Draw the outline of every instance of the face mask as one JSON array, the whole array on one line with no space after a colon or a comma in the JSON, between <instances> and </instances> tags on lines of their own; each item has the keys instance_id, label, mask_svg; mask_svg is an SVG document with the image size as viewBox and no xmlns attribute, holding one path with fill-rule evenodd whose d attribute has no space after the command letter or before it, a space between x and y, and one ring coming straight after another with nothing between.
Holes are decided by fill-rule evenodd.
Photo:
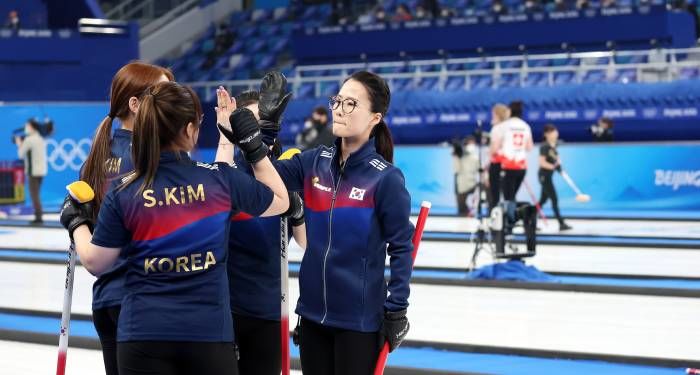
<instances>
[{"instance_id":1,"label":"face mask","mask_svg":"<svg viewBox=\"0 0 700 375\"><path fill-rule=\"evenodd\" d=\"M477 152L477 149L475 144L468 144L465 149L469 154L473 154Z\"/></svg>"}]
</instances>

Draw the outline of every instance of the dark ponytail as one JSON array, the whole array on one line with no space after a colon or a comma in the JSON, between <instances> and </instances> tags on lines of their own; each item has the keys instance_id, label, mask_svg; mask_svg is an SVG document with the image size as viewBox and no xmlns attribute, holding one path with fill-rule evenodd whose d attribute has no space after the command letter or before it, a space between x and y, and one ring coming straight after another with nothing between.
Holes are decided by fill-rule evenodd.
<instances>
[{"instance_id":1,"label":"dark ponytail","mask_svg":"<svg viewBox=\"0 0 700 375\"><path fill-rule=\"evenodd\" d=\"M86 182L95 191L94 204L96 208L93 213L95 220L105 194L106 188L105 164L111 155L111 134L113 122L113 117L107 116L102 121L98 127L92 142L89 154L81 170L81 174L80 179Z\"/></svg>"},{"instance_id":2,"label":"dark ponytail","mask_svg":"<svg viewBox=\"0 0 700 375\"><path fill-rule=\"evenodd\" d=\"M371 104L371 112L380 113L382 117L378 124L375 125L369 137L374 137L376 151L388 162L393 163L393 139L389 128L384 119L387 113L390 104L391 96L390 90L386 81L378 75L367 71L359 71L352 74L345 82L349 80L354 80L362 84L367 91Z\"/></svg>"},{"instance_id":3,"label":"dark ponytail","mask_svg":"<svg viewBox=\"0 0 700 375\"><path fill-rule=\"evenodd\" d=\"M108 189L106 164L111 156L111 136L114 118L118 118L123 121L131 116L131 111L129 107L129 101L131 97L137 97L143 93L145 89L156 83L164 76L171 81L175 80L173 74L166 68L137 61L133 61L123 66L113 77L110 89L110 113L102 120L95 133L90 151L81 171L81 179L89 184L95 192L94 202L96 209L93 211L96 219L102 201Z\"/></svg>"},{"instance_id":4,"label":"dark ponytail","mask_svg":"<svg viewBox=\"0 0 700 375\"><path fill-rule=\"evenodd\" d=\"M375 147L378 153L388 162L393 163L393 148L394 148L392 136L387 124L385 122L383 118L374 128L371 133L371 137L375 137Z\"/></svg>"},{"instance_id":5,"label":"dark ponytail","mask_svg":"<svg viewBox=\"0 0 700 375\"><path fill-rule=\"evenodd\" d=\"M126 187L139 178L143 177L143 181L139 187L137 195L152 186L158 168L161 151L166 149L175 150L182 149L183 134L189 123L201 126L202 110L199 99L192 89L173 82L161 82L146 90L140 98L140 104L134 124L134 131L132 145L132 158L134 166L134 173L120 187Z\"/></svg>"}]
</instances>

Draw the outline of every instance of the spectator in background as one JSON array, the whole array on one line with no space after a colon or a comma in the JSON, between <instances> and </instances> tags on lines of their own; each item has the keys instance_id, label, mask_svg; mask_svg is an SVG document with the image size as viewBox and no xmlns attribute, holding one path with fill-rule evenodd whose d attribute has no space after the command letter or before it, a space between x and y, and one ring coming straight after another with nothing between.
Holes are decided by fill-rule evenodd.
<instances>
[{"instance_id":1,"label":"spectator in background","mask_svg":"<svg viewBox=\"0 0 700 375\"><path fill-rule=\"evenodd\" d=\"M605 117L603 117L598 120L597 124L592 125L590 128L591 133L595 142L611 142L614 140L613 133L613 128L614 124L613 120Z\"/></svg>"},{"instance_id":2,"label":"spectator in background","mask_svg":"<svg viewBox=\"0 0 700 375\"><path fill-rule=\"evenodd\" d=\"M479 167L478 149L476 145L476 138L473 136L465 137L463 145L458 141L453 144L453 169L455 176L455 191L457 200L458 212L459 216L468 216L470 212L467 202L470 194L474 193L477 187L477 175L479 172Z\"/></svg>"},{"instance_id":3,"label":"spectator in background","mask_svg":"<svg viewBox=\"0 0 700 375\"><path fill-rule=\"evenodd\" d=\"M20 21L18 13L16 10L13 10L8 13L8 16L5 24L5 28L16 32L20 29Z\"/></svg>"},{"instance_id":4,"label":"spectator in background","mask_svg":"<svg viewBox=\"0 0 700 375\"><path fill-rule=\"evenodd\" d=\"M571 7L569 3L568 0L554 0L554 2L553 11L558 12L563 12L568 11L572 8Z\"/></svg>"},{"instance_id":5,"label":"spectator in background","mask_svg":"<svg viewBox=\"0 0 700 375\"><path fill-rule=\"evenodd\" d=\"M576 6L577 10L585 10L589 8L590 8L590 2L587 0L577 0L576 2Z\"/></svg>"},{"instance_id":6,"label":"spectator in background","mask_svg":"<svg viewBox=\"0 0 700 375\"><path fill-rule=\"evenodd\" d=\"M395 15L392 17L392 21L397 22L402 22L411 21L413 18L409 9L406 4L401 4L397 7Z\"/></svg>"},{"instance_id":7,"label":"spectator in background","mask_svg":"<svg viewBox=\"0 0 700 375\"><path fill-rule=\"evenodd\" d=\"M29 181L29 189L34 211L35 219L29 223L39 225L43 223L42 213L43 213L40 196L40 190L43 178L47 173L47 147L42 134L48 135L52 132L53 126L51 122L47 122L46 128L38 121L34 119L29 119L25 125L25 137L15 136L15 143L18 149L18 157L24 161L25 169L25 173Z\"/></svg>"},{"instance_id":8,"label":"spectator in background","mask_svg":"<svg viewBox=\"0 0 700 375\"><path fill-rule=\"evenodd\" d=\"M378 23L382 23L387 21L386 12L384 8L380 6L375 10L374 16L374 20Z\"/></svg>"},{"instance_id":9,"label":"spectator in background","mask_svg":"<svg viewBox=\"0 0 700 375\"><path fill-rule=\"evenodd\" d=\"M601 3L601 8L613 8L617 6L616 0L602 0Z\"/></svg>"},{"instance_id":10,"label":"spectator in background","mask_svg":"<svg viewBox=\"0 0 700 375\"><path fill-rule=\"evenodd\" d=\"M539 0L526 0L523 6L522 12L527 13L527 14L536 13L542 12L543 10L542 6Z\"/></svg>"},{"instance_id":11,"label":"spectator in background","mask_svg":"<svg viewBox=\"0 0 700 375\"><path fill-rule=\"evenodd\" d=\"M440 5L437 0L423 0L421 4L418 6L420 6L428 12L430 16L430 18L435 18L439 17L441 12Z\"/></svg>"},{"instance_id":12,"label":"spectator in background","mask_svg":"<svg viewBox=\"0 0 700 375\"><path fill-rule=\"evenodd\" d=\"M504 15L508 14L508 10L506 6L503 4L502 0L492 0L491 10L491 14L497 16Z\"/></svg>"},{"instance_id":13,"label":"spectator in background","mask_svg":"<svg viewBox=\"0 0 700 375\"><path fill-rule=\"evenodd\" d=\"M225 52L232 45L234 41L234 34L230 29L227 24L223 23L219 27L216 34L215 41L215 45L216 45L215 49L217 54L221 54Z\"/></svg>"},{"instance_id":14,"label":"spectator in background","mask_svg":"<svg viewBox=\"0 0 700 375\"><path fill-rule=\"evenodd\" d=\"M297 136L297 144L302 149L308 149L323 145L330 147L334 146L335 136L333 135L331 126L329 126L329 118L327 110L324 106L318 106L313 111L310 118L307 119L304 125L304 128L301 133Z\"/></svg>"},{"instance_id":15,"label":"spectator in background","mask_svg":"<svg viewBox=\"0 0 700 375\"><path fill-rule=\"evenodd\" d=\"M432 18L432 15L425 10L422 6L423 5L418 5L416 8L415 15L415 19L418 20L428 19Z\"/></svg>"}]
</instances>

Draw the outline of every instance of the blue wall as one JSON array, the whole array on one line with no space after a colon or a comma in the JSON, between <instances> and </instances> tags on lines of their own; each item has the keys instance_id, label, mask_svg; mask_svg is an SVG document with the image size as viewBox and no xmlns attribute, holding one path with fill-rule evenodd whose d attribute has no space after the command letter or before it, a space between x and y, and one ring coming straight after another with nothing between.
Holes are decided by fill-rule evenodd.
<instances>
[{"instance_id":1,"label":"blue wall","mask_svg":"<svg viewBox=\"0 0 700 375\"><path fill-rule=\"evenodd\" d=\"M563 166L583 191L592 197L591 203L576 203L574 193L557 174L554 181L561 200L560 205L564 215L607 217L673 217L700 218L700 143L647 143L643 144L565 144L559 148ZM0 160L16 160L16 148L9 142L12 130L22 126L28 118L49 116L55 123L55 133L49 140L49 173L42 188L42 200L49 206L58 207L65 195L65 185L74 180L87 153L94 130L108 112L107 103L0 105L0 118L3 126L0 138L5 137L7 146L0 148ZM436 146L397 146L395 155L396 165L405 173L407 186L412 195L412 204L416 210L422 200L432 201L434 213L456 213L451 154L451 148ZM536 177L537 150L533 150L529 159L530 170L526 177L528 182L539 195L539 184ZM213 161L214 149L202 147L192 155L200 161ZM530 201L523 187L518 200ZM213 124L207 124L203 131L213 130Z\"/></svg>"}]
</instances>

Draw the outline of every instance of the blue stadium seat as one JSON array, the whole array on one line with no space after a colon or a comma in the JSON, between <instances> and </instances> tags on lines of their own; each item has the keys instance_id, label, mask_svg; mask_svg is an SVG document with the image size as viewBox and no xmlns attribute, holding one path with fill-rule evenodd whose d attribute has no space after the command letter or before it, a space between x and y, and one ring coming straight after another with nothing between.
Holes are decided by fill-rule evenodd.
<instances>
[{"instance_id":1,"label":"blue stadium seat","mask_svg":"<svg viewBox=\"0 0 700 375\"><path fill-rule=\"evenodd\" d=\"M507 74L502 74L500 78L498 86L502 88L509 88L520 87L520 75L516 73L509 73Z\"/></svg>"},{"instance_id":2,"label":"blue stadium seat","mask_svg":"<svg viewBox=\"0 0 700 375\"><path fill-rule=\"evenodd\" d=\"M685 68L681 68L679 72L679 78L684 79L697 79L699 75L699 71L698 68L691 68L687 67Z\"/></svg>"},{"instance_id":3,"label":"blue stadium seat","mask_svg":"<svg viewBox=\"0 0 700 375\"><path fill-rule=\"evenodd\" d=\"M576 73L567 71L565 72L555 72L554 74L553 81L554 85L557 85L570 84L575 82L575 74Z\"/></svg>"},{"instance_id":4,"label":"blue stadium seat","mask_svg":"<svg viewBox=\"0 0 700 375\"><path fill-rule=\"evenodd\" d=\"M533 87L548 86L548 78L547 73L529 73L526 77L524 81L524 87Z\"/></svg>"},{"instance_id":5,"label":"blue stadium seat","mask_svg":"<svg viewBox=\"0 0 700 375\"><path fill-rule=\"evenodd\" d=\"M445 87L445 91L452 91L463 90L465 87L465 78L463 77L450 77L447 81Z\"/></svg>"},{"instance_id":6,"label":"blue stadium seat","mask_svg":"<svg viewBox=\"0 0 700 375\"><path fill-rule=\"evenodd\" d=\"M313 83L302 83L299 88L296 95L296 98L313 98L314 96L314 92L315 88Z\"/></svg>"},{"instance_id":7,"label":"blue stadium seat","mask_svg":"<svg viewBox=\"0 0 700 375\"><path fill-rule=\"evenodd\" d=\"M586 72L583 78L583 82L590 83L600 83L605 81L606 79L606 72L603 70L591 70Z\"/></svg>"},{"instance_id":8,"label":"blue stadium seat","mask_svg":"<svg viewBox=\"0 0 700 375\"><path fill-rule=\"evenodd\" d=\"M489 88L493 86L493 77L490 75L484 75L480 76L472 76L470 84L470 88L473 89L485 88Z\"/></svg>"},{"instance_id":9,"label":"blue stadium seat","mask_svg":"<svg viewBox=\"0 0 700 375\"><path fill-rule=\"evenodd\" d=\"M418 89L424 91L432 91L437 89L438 79L437 77L428 77L421 79L421 80L418 85Z\"/></svg>"},{"instance_id":10,"label":"blue stadium seat","mask_svg":"<svg viewBox=\"0 0 700 375\"><path fill-rule=\"evenodd\" d=\"M624 70L618 70L613 79L614 82L621 83L627 83L636 82L637 80L637 71L634 69L622 69Z\"/></svg>"}]
</instances>

